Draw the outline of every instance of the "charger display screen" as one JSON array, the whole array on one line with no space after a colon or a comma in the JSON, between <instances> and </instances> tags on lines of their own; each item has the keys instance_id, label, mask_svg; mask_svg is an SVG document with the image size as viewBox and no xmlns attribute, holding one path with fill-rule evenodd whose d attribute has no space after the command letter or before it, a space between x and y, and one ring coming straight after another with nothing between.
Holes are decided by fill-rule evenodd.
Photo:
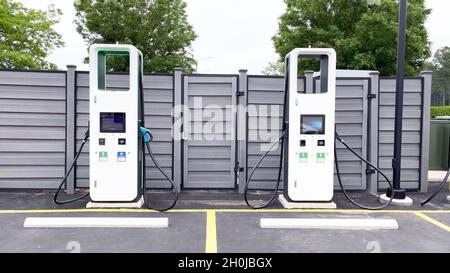
<instances>
[{"instance_id":1,"label":"charger display screen","mask_svg":"<svg viewBox=\"0 0 450 273\"><path fill-rule=\"evenodd\" d=\"M100 113L100 132L103 133L125 133L126 131L125 120L126 122L126 117L125 113Z\"/></svg>"},{"instance_id":2,"label":"charger display screen","mask_svg":"<svg viewBox=\"0 0 450 273\"><path fill-rule=\"evenodd\" d=\"M325 133L325 115L301 115L301 134L304 135L324 135Z\"/></svg>"}]
</instances>

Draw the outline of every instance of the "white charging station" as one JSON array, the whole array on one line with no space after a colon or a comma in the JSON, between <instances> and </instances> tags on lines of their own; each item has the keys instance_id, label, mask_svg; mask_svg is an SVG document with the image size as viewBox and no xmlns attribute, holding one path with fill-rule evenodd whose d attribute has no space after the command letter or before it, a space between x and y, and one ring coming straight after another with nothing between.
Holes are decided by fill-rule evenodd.
<instances>
[{"instance_id":1,"label":"white charging station","mask_svg":"<svg viewBox=\"0 0 450 273\"><path fill-rule=\"evenodd\" d=\"M139 127L141 122L140 83L142 72L142 53L132 45L92 45L90 49L90 156L90 197L93 202L132 202L138 200L141 196L143 169L143 152L140 146L142 142L139 135ZM109 88L107 76L107 59L114 56L128 56L129 62L129 86L122 88Z\"/></svg>"},{"instance_id":2,"label":"white charging station","mask_svg":"<svg viewBox=\"0 0 450 273\"><path fill-rule=\"evenodd\" d=\"M308 48L302 48L291 51L286 57L286 80L287 108L285 114L286 127L284 153L284 198L289 202L329 202L333 199L334 179L334 164L335 126L336 69L336 53L334 49ZM298 66L299 58L313 58L320 59L320 83L317 89L312 94L298 93Z\"/></svg>"}]
</instances>

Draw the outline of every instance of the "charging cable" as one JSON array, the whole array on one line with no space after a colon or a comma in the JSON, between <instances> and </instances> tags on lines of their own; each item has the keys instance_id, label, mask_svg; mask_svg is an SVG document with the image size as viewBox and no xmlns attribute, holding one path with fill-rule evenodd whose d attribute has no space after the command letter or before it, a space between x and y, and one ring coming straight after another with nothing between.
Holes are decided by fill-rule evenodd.
<instances>
[{"instance_id":1,"label":"charging cable","mask_svg":"<svg viewBox=\"0 0 450 273\"><path fill-rule=\"evenodd\" d=\"M450 175L450 168L449 168L445 176L445 177L439 185L438 187L433 194L421 203L421 206L423 206L428 203L436 197L439 192L441 192L444 187L444 186L448 181L448 179Z\"/></svg>"},{"instance_id":2,"label":"charging cable","mask_svg":"<svg viewBox=\"0 0 450 273\"><path fill-rule=\"evenodd\" d=\"M144 173L142 193L143 194L144 202L147 208L163 212L172 209L177 204L179 197L179 193L177 188L174 182L159 165L151 149L150 144L150 143L153 139L153 137L151 133L147 128L141 127L140 126L140 131L143 137L143 140L150 156L154 164L161 173L163 174L167 181L169 181L171 185L171 189L173 192L175 196L172 202L168 207L160 209L157 209L150 206L146 196L147 182L146 184L145 169L144 167Z\"/></svg>"},{"instance_id":3,"label":"charging cable","mask_svg":"<svg viewBox=\"0 0 450 273\"><path fill-rule=\"evenodd\" d=\"M250 207L254 209L262 209L267 207L272 204L272 203L275 199L279 189L281 182L281 178L282 160L283 154L284 138L286 131L283 131L282 135L281 136L278 140L273 142L269 148L259 159L256 164L253 168L245 184L244 193L244 197L246 204ZM280 142L281 139L281 141L280 164L276 186L273 192L271 197L268 201L261 203L257 205L252 205L248 199L248 194L250 181L252 177L256 170L267 155L272 151L276 144Z\"/></svg>"},{"instance_id":4,"label":"charging cable","mask_svg":"<svg viewBox=\"0 0 450 273\"><path fill-rule=\"evenodd\" d=\"M335 144L334 153L336 171L338 182L343 193L350 203L362 209L369 210L380 210L385 208L391 204L394 198L394 194L392 194L388 202L380 206L372 207L366 206L358 203L352 199L344 188L343 184L341 180L341 176L340 172L336 146ZM348 146L346 142L341 138L337 132L335 134L337 140L342 144L354 155L363 162L370 166L384 178L388 183L392 193L393 193L393 187L392 183L389 179L381 170L365 159Z\"/></svg>"},{"instance_id":5,"label":"charging cable","mask_svg":"<svg viewBox=\"0 0 450 273\"><path fill-rule=\"evenodd\" d=\"M60 201L59 202L58 197L64 185L65 186L66 186L68 177L74 168L79 157L86 143L89 138L89 128L85 133L84 139L82 141L79 149L68 171L65 175L60 184L55 194L53 199L55 204L61 205L74 202L82 199L88 196L89 192L79 197L78 197L71 199Z\"/></svg>"}]
</instances>

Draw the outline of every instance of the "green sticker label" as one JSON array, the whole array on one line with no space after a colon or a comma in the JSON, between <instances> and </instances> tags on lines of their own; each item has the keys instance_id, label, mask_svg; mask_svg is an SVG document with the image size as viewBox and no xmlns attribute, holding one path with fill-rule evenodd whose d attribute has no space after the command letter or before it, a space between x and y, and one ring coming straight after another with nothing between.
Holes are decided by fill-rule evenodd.
<instances>
[{"instance_id":1,"label":"green sticker label","mask_svg":"<svg viewBox=\"0 0 450 273\"><path fill-rule=\"evenodd\" d=\"M325 159L325 153L317 153L317 159Z\"/></svg>"},{"instance_id":2,"label":"green sticker label","mask_svg":"<svg viewBox=\"0 0 450 273\"><path fill-rule=\"evenodd\" d=\"M308 153L304 152L299 154L300 159L307 159L308 157Z\"/></svg>"},{"instance_id":3,"label":"green sticker label","mask_svg":"<svg viewBox=\"0 0 450 273\"><path fill-rule=\"evenodd\" d=\"M102 158L107 158L107 152L101 151L103 152L99 152L99 157Z\"/></svg>"}]
</instances>

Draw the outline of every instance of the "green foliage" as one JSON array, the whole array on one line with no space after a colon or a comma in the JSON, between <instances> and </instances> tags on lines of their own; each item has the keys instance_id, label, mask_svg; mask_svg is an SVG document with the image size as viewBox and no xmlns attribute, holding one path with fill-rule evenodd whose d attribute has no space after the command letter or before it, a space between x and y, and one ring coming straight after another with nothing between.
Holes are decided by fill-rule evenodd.
<instances>
[{"instance_id":1,"label":"green foliage","mask_svg":"<svg viewBox=\"0 0 450 273\"><path fill-rule=\"evenodd\" d=\"M450 106L432 106L431 109L431 118L434 118L440 116L450 116Z\"/></svg>"},{"instance_id":2,"label":"green foliage","mask_svg":"<svg viewBox=\"0 0 450 273\"><path fill-rule=\"evenodd\" d=\"M450 93L450 47L447 46L439 49L435 52L432 62L427 67L433 71L433 91L441 93Z\"/></svg>"},{"instance_id":3,"label":"green foliage","mask_svg":"<svg viewBox=\"0 0 450 273\"><path fill-rule=\"evenodd\" d=\"M379 5L369 5L368 1L358 0L285 0L287 9L280 19L278 34L273 39L276 50L280 56L280 60L284 59L285 55L295 48L302 47L327 47L335 48L337 52L337 67L343 69L377 70L383 75L396 75L396 60L398 17L398 6L395 0L381 0ZM431 11L425 8L424 0L409 0L408 13L407 47L406 60L406 75L417 75L424 67L425 62L430 56L430 51L427 32L425 26L425 22ZM310 69L318 70L318 62L314 63L309 60L304 60L302 70Z\"/></svg>"},{"instance_id":4,"label":"green foliage","mask_svg":"<svg viewBox=\"0 0 450 273\"><path fill-rule=\"evenodd\" d=\"M49 55L51 51L64 45L61 35L52 29L53 25L57 24L61 15L61 11L50 6L47 12L25 8L22 4L9 0L0 0L0 68L21 69L56 69L57 66L44 60Z\"/></svg>"},{"instance_id":5,"label":"green foliage","mask_svg":"<svg viewBox=\"0 0 450 273\"><path fill-rule=\"evenodd\" d=\"M196 37L192 27L188 22L185 10L186 4L181 0L118 0L114 1L102 0L80 0L75 3L77 30L89 45L97 43L113 44L117 43L134 45L144 54L144 72L171 72L177 67L181 67L184 71L192 72L195 61L192 57L191 46ZM124 71L123 62L117 61L113 67L113 71Z\"/></svg>"},{"instance_id":6,"label":"green foliage","mask_svg":"<svg viewBox=\"0 0 450 273\"><path fill-rule=\"evenodd\" d=\"M265 75L279 76L284 75L285 69L284 64L285 63L277 61L279 62L270 62L268 66L262 71L262 74Z\"/></svg>"}]
</instances>

